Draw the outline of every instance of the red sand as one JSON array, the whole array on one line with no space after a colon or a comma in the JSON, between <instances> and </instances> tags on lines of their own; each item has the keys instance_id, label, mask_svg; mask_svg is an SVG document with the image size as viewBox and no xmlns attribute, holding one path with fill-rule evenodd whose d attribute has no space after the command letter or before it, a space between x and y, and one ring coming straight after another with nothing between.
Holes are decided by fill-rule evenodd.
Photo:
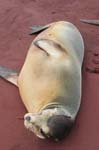
<instances>
[{"instance_id":1,"label":"red sand","mask_svg":"<svg viewBox=\"0 0 99 150\"><path fill-rule=\"evenodd\" d=\"M37 150L41 149L54 150L89 150L99 150L99 74L86 71L86 67L95 67L99 68L99 64L94 64L92 59L99 59L99 55L95 56L91 53L99 53L99 27L84 24L79 21L80 18L85 19L99 19L99 0L0 0L0 64L7 66L11 68L19 70L23 64L28 48L31 42L33 37L28 35L29 29L28 27L34 24L46 24L50 22L61 20L65 20L69 21L73 23L78 27L82 34L84 38L85 44L85 56L83 68L83 79L82 102L81 107L76 121L75 126L72 131L68 138L58 143L53 142L39 139L34 135L26 130L23 125L23 121L18 119L18 117L23 117L26 111L21 101L17 88L8 83L1 79L0 80L0 150Z\"/></svg>"}]
</instances>

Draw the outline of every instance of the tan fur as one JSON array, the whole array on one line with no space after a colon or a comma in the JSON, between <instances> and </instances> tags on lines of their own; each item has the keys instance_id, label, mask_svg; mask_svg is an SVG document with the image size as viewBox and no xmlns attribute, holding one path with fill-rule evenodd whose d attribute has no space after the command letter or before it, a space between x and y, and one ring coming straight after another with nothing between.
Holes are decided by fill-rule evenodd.
<instances>
[{"instance_id":1,"label":"tan fur","mask_svg":"<svg viewBox=\"0 0 99 150\"><path fill-rule=\"evenodd\" d=\"M41 39L47 39L59 44L62 47L56 51L54 56L52 49L49 49L49 53L52 52L52 55L48 56L46 52L37 47L32 43L29 49L25 62L21 71L18 79L18 83L20 94L22 98L22 100L28 111L29 112L38 113L42 108L50 103L52 103L56 102L63 105L63 106L70 105L71 108L71 102L73 101L69 100L74 98L75 108L77 113L80 104L81 92L81 68L83 57L83 44L81 36L78 30L71 23L60 21L62 22L57 22L52 24L49 28L42 32L35 38L33 42L34 42ZM62 34L66 34L66 29L68 33L68 29L71 28L76 35L76 31L77 33L77 41L74 42L81 42L79 45L79 51L81 52L76 52L76 50L75 43L64 42L64 37L62 37ZM75 36L73 35L75 34L71 35L72 31L69 36ZM63 44L66 43L66 45Z\"/></svg>"}]
</instances>

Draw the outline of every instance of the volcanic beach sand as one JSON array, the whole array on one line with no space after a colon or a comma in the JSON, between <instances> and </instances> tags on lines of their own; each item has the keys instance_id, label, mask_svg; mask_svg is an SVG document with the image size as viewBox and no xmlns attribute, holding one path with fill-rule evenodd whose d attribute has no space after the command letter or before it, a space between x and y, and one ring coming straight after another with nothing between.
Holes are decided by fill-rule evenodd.
<instances>
[{"instance_id":1,"label":"volcanic beach sand","mask_svg":"<svg viewBox=\"0 0 99 150\"><path fill-rule=\"evenodd\" d=\"M88 0L84 1L80 0L34 0L0 0L0 64L1 64L19 71L22 66L29 47L31 42L32 42L33 36L29 36L28 34L30 31L28 27L37 24L45 24L56 21L63 20L69 21L76 25L80 31L84 39L85 43L85 55L82 72L83 78L82 97L82 101L79 113L74 127L70 135L65 139L59 143L55 143L51 141L43 140L38 139L35 135L25 129L23 124L23 120L17 119L23 116L26 112L25 108L21 101L17 88L1 79L0 80L0 149L5 150L38 150L43 149L50 150L63 150L64 148L67 150L99 150L99 141L98 143L99 135L99 81L99 72L94 72L94 68L99 68L99 27L84 24L79 21L81 19L99 19L99 4L98 0Z\"/></svg>"}]
</instances>

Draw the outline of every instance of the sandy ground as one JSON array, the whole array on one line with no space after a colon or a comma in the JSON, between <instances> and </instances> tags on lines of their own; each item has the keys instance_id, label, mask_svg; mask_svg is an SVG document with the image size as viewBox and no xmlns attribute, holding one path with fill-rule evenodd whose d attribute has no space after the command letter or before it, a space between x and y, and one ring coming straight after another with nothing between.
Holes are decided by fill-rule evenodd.
<instances>
[{"instance_id":1,"label":"sandy ground","mask_svg":"<svg viewBox=\"0 0 99 150\"><path fill-rule=\"evenodd\" d=\"M50 142L52 141L42 140L38 139L35 135L25 129L23 125L23 121L18 119L18 117L23 117L26 111L21 101L17 88L1 79L0 80L0 150L37 150L41 149L54 150L98 150L99 148L99 86L99 73L94 73L85 69L90 67L91 69L95 68L99 68L99 27L84 24L79 21L80 18L99 19L99 0L0 0L0 64L4 65L13 69L20 70L23 63L29 46L33 38L27 34L30 32L29 27L35 24L46 24L53 21L64 20L69 21L73 23L77 26L84 38L85 44L85 56L82 73L83 77L82 102L80 110L74 127L71 133L68 138L58 143Z\"/></svg>"}]
</instances>

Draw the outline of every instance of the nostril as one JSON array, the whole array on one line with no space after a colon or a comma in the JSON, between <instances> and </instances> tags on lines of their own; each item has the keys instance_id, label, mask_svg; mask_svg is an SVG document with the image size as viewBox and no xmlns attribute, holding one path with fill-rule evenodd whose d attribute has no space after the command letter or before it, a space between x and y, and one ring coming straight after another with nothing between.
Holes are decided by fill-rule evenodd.
<instances>
[{"instance_id":1,"label":"nostril","mask_svg":"<svg viewBox=\"0 0 99 150\"><path fill-rule=\"evenodd\" d=\"M26 115L25 120L30 121L31 119L31 117L29 116L27 116Z\"/></svg>"}]
</instances>

